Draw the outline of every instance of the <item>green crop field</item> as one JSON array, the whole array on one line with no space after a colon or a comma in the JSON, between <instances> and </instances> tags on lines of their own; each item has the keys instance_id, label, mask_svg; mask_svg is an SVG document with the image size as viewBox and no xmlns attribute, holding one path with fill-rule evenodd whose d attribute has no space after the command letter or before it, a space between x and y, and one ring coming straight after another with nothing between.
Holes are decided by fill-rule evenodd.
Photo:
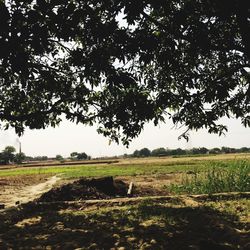
<instances>
[{"instance_id":1,"label":"green crop field","mask_svg":"<svg viewBox=\"0 0 250 250\"><path fill-rule=\"evenodd\" d=\"M250 162L249 155L237 154L236 155L210 156L171 158L170 157L160 158L120 159L117 163L105 164L69 165L59 166L22 167L10 169L0 170L0 177L17 177L22 178L22 176L38 176L59 175L61 179L74 179L84 177L102 177L106 176L121 177L129 177L134 179L135 181L142 176L146 178L154 177L153 181L157 181L157 176L171 175L175 177L175 181L169 185L164 184L166 180L162 180L162 189L165 185L168 192L179 194L193 194L226 192L239 191L250 191Z\"/></svg>"},{"instance_id":2,"label":"green crop field","mask_svg":"<svg viewBox=\"0 0 250 250\"><path fill-rule=\"evenodd\" d=\"M151 158L135 159L125 160L121 159L119 163L115 164L84 165L70 166L64 165L66 166L36 167L24 167L0 170L0 177L9 176L40 174L40 175L45 174L61 174L65 178L91 177L110 176L131 176L142 175L163 174L176 173L197 172L201 172L213 168L226 168L236 164L242 161L246 162L246 164L250 164L249 155L238 155L233 156L231 155L220 157L222 156L216 157L212 156L208 157L184 157L176 159L177 158Z\"/></svg>"}]
</instances>

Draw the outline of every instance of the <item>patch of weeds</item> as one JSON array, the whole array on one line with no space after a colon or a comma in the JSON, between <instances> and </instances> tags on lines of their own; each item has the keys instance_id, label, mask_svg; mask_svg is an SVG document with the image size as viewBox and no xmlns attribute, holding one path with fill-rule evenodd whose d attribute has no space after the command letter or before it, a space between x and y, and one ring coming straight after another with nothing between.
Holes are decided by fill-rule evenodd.
<instances>
[{"instance_id":1,"label":"patch of weeds","mask_svg":"<svg viewBox=\"0 0 250 250\"><path fill-rule=\"evenodd\" d=\"M195 172L191 177L186 174L181 183L177 185L173 183L170 187L170 191L176 193L200 194L205 193L203 194L208 194L224 192L245 192L250 191L250 166L249 162L243 161L238 161L240 162L230 163L227 167L223 166L214 166L206 172L201 173Z\"/></svg>"},{"instance_id":2,"label":"patch of weeds","mask_svg":"<svg viewBox=\"0 0 250 250\"><path fill-rule=\"evenodd\" d=\"M172 202L170 207L166 206L166 203L162 204L160 203L156 204L156 202L150 199L146 199L138 204L134 209L134 212L137 218L141 218L142 221L146 221L149 220L153 223L156 223L161 224L162 221L166 226L166 222L169 225L175 225L176 223L176 217L178 217L178 214L175 213L179 211L179 210L174 208Z\"/></svg>"},{"instance_id":3,"label":"patch of weeds","mask_svg":"<svg viewBox=\"0 0 250 250\"><path fill-rule=\"evenodd\" d=\"M250 208L250 200L248 199L237 199L235 200L218 201L214 202L206 202L205 205L206 205L229 215L239 221L245 224L245 223L250 222L249 220ZM249 227L248 230L250 229Z\"/></svg>"}]
</instances>

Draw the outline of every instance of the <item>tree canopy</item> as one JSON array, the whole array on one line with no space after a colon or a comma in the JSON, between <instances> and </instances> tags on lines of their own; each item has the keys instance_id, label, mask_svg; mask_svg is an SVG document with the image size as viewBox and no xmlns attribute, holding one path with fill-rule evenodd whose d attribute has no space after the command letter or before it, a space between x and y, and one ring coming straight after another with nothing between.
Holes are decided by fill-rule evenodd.
<instances>
[{"instance_id":1,"label":"tree canopy","mask_svg":"<svg viewBox=\"0 0 250 250\"><path fill-rule=\"evenodd\" d=\"M134 157L149 157L151 155L151 151L147 148L143 148L140 150L135 150L133 154Z\"/></svg>"},{"instance_id":2,"label":"tree canopy","mask_svg":"<svg viewBox=\"0 0 250 250\"><path fill-rule=\"evenodd\" d=\"M18 134L22 134L26 127L38 129L59 124L63 116L72 121L91 125L95 122L99 124L99 132L117 141L121 140L125 145L140 133L145 123L152 120L155 124L169 118L177 125L182 124L188 129L207 128L210 133L223 133L227 128L218 121L223 116L240 118L244 126L250 126L249 103L250 91L250 0L175 0L171 1L155 0L132 1L128 0L74 0L70 1L60 0L14 0L6 1L0 0L0 120L3 128L14 127Z\"/></svg>"},{"instance_id":3,"label":"tree canopy","mask_svg":"<svg viewBox=\"0 0 250 250\"><path fill-rule=\"evenodd\" d=\"M4 150L0 153L0 164L9 164L9 163L14 161L15 159L15 154L14 154L16 150L13 146L6 146Z\"/></svg>"},{"instance_id":4,"label":"tree canopy","mask_svg":"<svg viewBox=\"0 0 250 250\"><path fill-rule=\"evenodd\" d=\"M88 155L84 152L79 153L77 152L72 152L70 155L71 159L74 160L82 160L91 159L91 156Z\"/></svg>"}]
</instances>

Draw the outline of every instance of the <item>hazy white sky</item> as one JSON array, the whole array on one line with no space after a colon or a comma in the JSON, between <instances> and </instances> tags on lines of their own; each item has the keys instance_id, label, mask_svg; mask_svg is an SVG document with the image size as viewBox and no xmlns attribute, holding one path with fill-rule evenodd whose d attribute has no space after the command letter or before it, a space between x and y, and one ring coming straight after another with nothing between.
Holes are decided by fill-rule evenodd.
<instances>
[{"instance_id":1,"label":"hazy white sky","mask_svg":"<svg viewBox=\"0 0 250 250\"><path fill-rule=\"evenodd\" d=\"M185 149L195 147L199 147L204 146L208 148L219 147L225 146L239 148L245 146L250 148L250 129L244 128L239 121L233 120L228 120L224 119L223 121L228 125L229 131L226 136L221 136L208 134L205 130L197 132L191 132L190 140L188 143L183 139L178 141L178 136L181 134L182 130L171 129L173 126L170 121L165 124L155 127L151 124L147 125L141 135L133 141L128 149L124 146L113 143L109 146L109 140L96 132L96 127L88 127L81 125L76 125L67 121L62 122L60 126L56 128L50 128L43 130L27 130L20 139L22 146L22 151L27 155L31 156L46 155L53 158L56 154L60 154L65 157L69 156L71 152L75 151L80 152L85 152L93 157L119 155L126 153L132 153L134 150L146 147L151 150L159 147L170 148L176 148L180 147ZM18 151L18 138L12 130L0 131L0 152L6 145L14 145Z\"/></svg>"}]
</instances>

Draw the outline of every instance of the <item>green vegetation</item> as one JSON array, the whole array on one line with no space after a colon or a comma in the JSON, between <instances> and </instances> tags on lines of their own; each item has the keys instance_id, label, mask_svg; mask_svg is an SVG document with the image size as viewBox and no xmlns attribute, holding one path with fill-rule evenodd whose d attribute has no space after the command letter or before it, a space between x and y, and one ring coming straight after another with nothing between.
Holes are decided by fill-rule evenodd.
<instances>
[{"instance_id":1,"label":"green vegetation","mask_svg":"<svg viewBox=\"0 0 250 250\"><path fill-rule=\"evenodd\" d=\"M245 161L239 161L237 162L233 162L227 165L223 162L216 165L204 172L195 172L192 177L186 175L181 184L181 185L172 184L169 190L179 193L199 194L204 193L210 194L214 193L227 192L243 192L250 191L250 163Z\"/></svg>"},{"instance_id":2,"label":"green vegetation","mask_svg":"<svg viewBox=\"0 0 250 250\"><path fill-rule=\"evenodd\" d=\"M185 249L190 245L194 249L248 249L249 244L248 235L250 231L249 215L250 211L249 193L233 193L228 194L203 195L195 196L162 196L140 197L129 199L100 200L91 202L81 201L66 203L37 203L31 202L6 211L0 214L0 222L1 248L6 249L19 249L24 246L28 249L41 249L45 246L49 249L110 249L114 248L121 249L170 249L174 250ZM0 176L11 176L29 174L63 174L64 178L86 177L111 175L116 176L129 175L144 175L149 178L167 173L179 173L184 177L182 185L171 186L173 192L186 193L209 193L229 191L250 191L250 161L244 160L237 161L229 157L225 158L221 157L187 158L176 159L170 158L158 158L125 160L117 164L44 167L25 167L0 171ZM244 156L240 156L242 160Z\"/></svg>"},{"instance_id":3,"label":"green vegetation","mask_svg":"<svg viewBox=\"0 0 250 250\"><path fill-rule=\"evenodd\" d=\"M215 169L228 169L235 168L231 166L239 164L243 164L249 165L248 161L240 162L236 162L233 160L226 159L220 160L214 160L194 159L190 158L184 159L185 158L175 160L170 158L165 160L163 159L157 162L134 162L125 164L110 164L88 165L65 166L37 167L26 167L14 169L0 170L0 176L13 176L18 175L41 174L61 174L65 178L91 177L110 176L124 176L147 175L152 175L174 173L196 173L197 179L200 172L203 173L209 170L212 174Z\"/></svg>"},{"instance_id":4,"label":"green vegetation","mask_svg":"<svg viewBox=\"0 0 250 250\"><path fill-rule=\"evenodd\" d=\"M4 150L2 150L2 152L0 154L0 163L3 164L8 164L9 162L13 162L15 158L15 154L14 154L16 150L15 148L11 146L7 146L7 148L6 146Z\"/></svg>"},{"instance_id":5,"label":"green vegetation","mask_svg":"<svg viewBox=\"0 0 250 250\"><path fill-rule=\"evenodd\" d=\"M80 153L76 152L72 152L70 155L71 160L85 160L89 159L90 161L91 157L91 156L88 155L84 152Z\"/></svg>"},{"instance_id":6,"label":"green vegetation","mask_svg":"<svg viewBox=\"0 0 250 250\"><path fill-rule=\"evenodd\" d=\"M6 1L0 0L0 83L0 126L5 129L13 127L20 136L26 127L33 129L40 129L50 126L55 127L62 121L62 114L67 120L88 125L98 124L98 131L112 140L128 145L131 140L139 135L147 121L151 121L156 125L167 119L171 119L176 126L183 125L188 129L181 136L187 139L189 130L207 129L209 133L221 134L227 131L225 124L220 124L222 117L238 117L244 126L250 127L249 96L250 43L249 28L249 0L231 0L210 1L204 0L140 1L108 0L70 1L18 0Z\"/></svg>"},{"instance_id":7,"label":"green vegetation","mask_svg":"<svg viewBox=\"0 0 250 250\"><path fill-rule=\"evenodd\" d=\"M56 175L60 174L64 179L71 179L84 177L123 176L145 176L157 178L165 174L176 174L171 182L171 184L162 182L161 189L165 187L167 192L179 194L208 194L224 192L246 192L250 191L250 160L244 160L243 155L241 160L237 160L228 158L213 158L209 157L205 158L185 158L177 159L169 158L161 159L157 158L153 159L136 159L132 161L124 161L119 163L107 164L83 165L31 167L27 167L7 169L0 170L0 177L28 175Z\"/></svg>"},{"instance_id":8,"label":"green vegetation","mask_svg":"<svg viewBox=\"0 0 250 250\"><path fill-rule=\"evenodd\" d=\"M182 148L172 149L166 148L160 147L162 148L157 148L151 151L147 148L144 148L140 150L135 150L133 154L129 155L126 155L126 157L151 157L149 156L158 157L166 156L181 157L191 157L195 156L214 155L220 154L239 153L245 153L250 152L250 148L245 147L239 148L232 148L228 147L214 148L208 149L204 147L195 148L187 149L180 149Z\"/></svg>"},{"instance_id":9,"label":"green vegetation","mask_svg":"<svg viewBox=\"0 0 250 250\"><path fill-rule=\"evenodd\" d=\"M59 155L56 155L55 159L59 161L63 161L64 160L63 156L62 156L58 154Z\"/></svg>"},{"instance_id":10,"label":"green vegetation","mask_svg":"<svg viewBox=\"0 0 250 250\"><path fill-rule=\"evenodd\" d=\"M86 177L108 176L109 175L115 176L136 175L144 175L170 173L176 172L195 171L204 171L206 167L202 164L198 163L189 164L184 162L179 164L175 162L168 165L169 164L158 165L154 164L126 165L90 165L54 167L27 168L8 170L0 170L0 176L10 176L30 174L63 174L65 178Z\"/></svg>"},{"instance_id":11,"label":"green vegetation","mask_svg":"<svg viewBox=\"0 0 250 250\"><path fill-rule=\"evenodd\" d=\"M15 154L16 150L13 146L6 146L2 152L0 152L0 165L4 164L4 165L12 163L14 163L14 162L18 164L22 163L25 159L26 157L24 153L20 152Z\"/></svg>"}]
</instances>

